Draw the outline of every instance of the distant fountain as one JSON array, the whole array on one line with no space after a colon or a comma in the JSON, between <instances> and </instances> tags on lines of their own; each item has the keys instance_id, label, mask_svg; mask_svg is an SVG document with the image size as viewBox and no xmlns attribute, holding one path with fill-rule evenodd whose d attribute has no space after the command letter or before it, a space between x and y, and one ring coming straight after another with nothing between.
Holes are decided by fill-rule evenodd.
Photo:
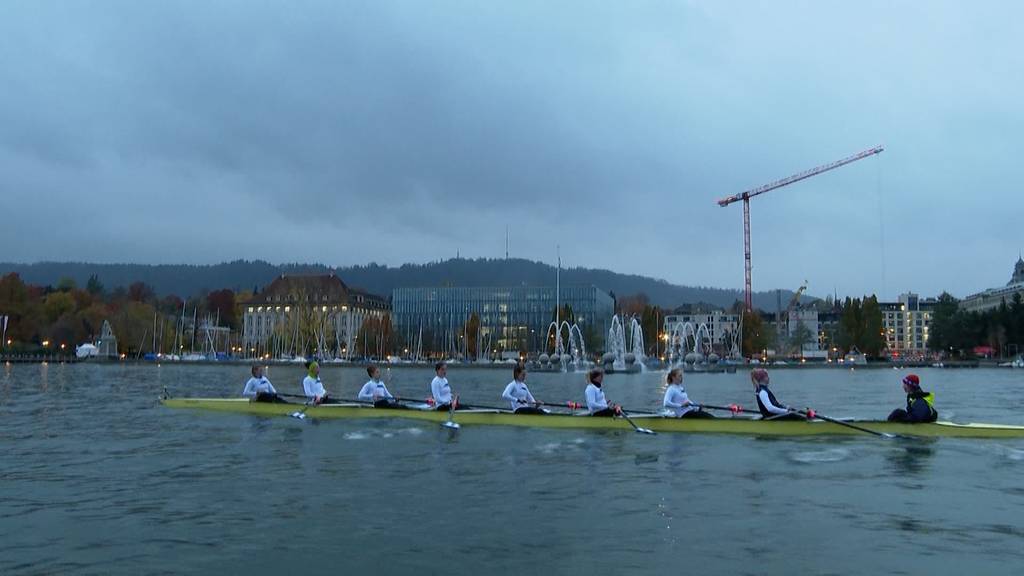
<instances>
[{"instance_id":1,"label":"distant fountain","mask_svg":"<svg viewBox=\"0 0 1024 576\"><path fill-rule=\"evenodd\" d=\"M689 322L674 325L669 333L668 344L668 360L670 365L678 366L683 365L691 367L701 366L711 363L717 363L719 356L713 352L713 342L707 324L702 323L696 326Z\"/></svg>"},{"instance_id":2,"label":"distant fountain","mask_svg":"<svg viewBox=\"0 0 1024 576\"><path fill-rule=\"evenodd\" d=\"M562 371L566 371L570 366L575 370L584 369L588 364L585 343L581 330L576 323L570 324L564 320L559 324L551 322L545 335L545 344L554 336L553 352L549 355L545 353L540 355L537 359L543 364L549 363L560 367Z\"/></svg>"},{"instance_id":3,"label":"distant fountain","mask_svg":"<svg viewBox=\"0 0 1024 576\"><path fill-rule=\"evenodd\" d=\"M611 367L614 371L621 371L628 370L634 366L638 365L640 370L644 370L646 358L643 337L642 327L635 316L630 318L628 333L618 315L613 315L606 344L606 352L602 357L602 363Z\"/></svg>"},{"instance_id":4,"label":"distant fountain","mask_svg":"<svg viewBox=\"0 0 1024 576\"><path fill-rule=\"evenodd\" d=\"M633 361L639 363L642 372L645 370L645 363L646 359L642 326L634 316L631 321L631 337ZM628 353L626 359L628 365L631 362Z\"/></svg>"}]
</instances>

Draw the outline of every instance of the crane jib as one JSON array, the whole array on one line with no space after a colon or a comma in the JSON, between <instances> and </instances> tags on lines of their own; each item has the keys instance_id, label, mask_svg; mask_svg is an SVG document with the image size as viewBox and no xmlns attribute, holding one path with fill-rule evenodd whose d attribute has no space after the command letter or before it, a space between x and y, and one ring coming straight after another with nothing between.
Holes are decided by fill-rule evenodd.
<instances>
[{"instance_id":1,"label":"crane jib","mask_svg":"<svg viewBox=\"0 0 1024 576\"><path fill-rule=\"evenodd\" d=\"M723 207L740 200L748 200L752 197L774 189L780 188L819 174L823 173L870 156L878 154L885 150L883 146L877 146L858 153L849 157L816 167L770 183L721 199L717 203Z\"/></svg>"}]
</instances>

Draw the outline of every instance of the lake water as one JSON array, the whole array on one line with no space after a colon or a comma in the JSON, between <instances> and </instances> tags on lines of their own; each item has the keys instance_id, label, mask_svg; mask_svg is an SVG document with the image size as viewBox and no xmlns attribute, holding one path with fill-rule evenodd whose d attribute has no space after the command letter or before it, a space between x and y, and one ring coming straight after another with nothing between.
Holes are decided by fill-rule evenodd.
<instances>
[{"instance_id":1,"label":"lake water","mask_svg":"<svg viewBox=\"0 0 1024 576\"><path fill-rule=\"evenodd\" d=\"M239 394L249 370L239 366L57 365L4 365L0 382L0 574L279 574L288 572L346 574L731 574L1013 574L1024 565L1024 440L887 440L874 437L766 439L753 437L466 427L454 435L434 424L405 421L303 420L167 409L155 401L164 386L175 396L229 396ZM903 403L899 381L904 371L815 369L773 371L773 388L780 401L835 416L882 417ZM920 370L923 386L935 392L942 419L1024 424L1024 370ZM698 402L755 405L747 374L686 375L687 392ZM633 408L654 408L660 403L665 373L607 376L604 386L609 399ZM511 371L450 369L451 386L468 403L497 404ZM583 374L532 374L528 381L538 400L582 400ZM326 367L321 374L329 392L352 398L366 378L362 369ZM389 388L405 397L425 397L431 369L394 369ZM299 392L300 368L272 367L268 375L281 392Z\"/></svg>"}]
</instances>

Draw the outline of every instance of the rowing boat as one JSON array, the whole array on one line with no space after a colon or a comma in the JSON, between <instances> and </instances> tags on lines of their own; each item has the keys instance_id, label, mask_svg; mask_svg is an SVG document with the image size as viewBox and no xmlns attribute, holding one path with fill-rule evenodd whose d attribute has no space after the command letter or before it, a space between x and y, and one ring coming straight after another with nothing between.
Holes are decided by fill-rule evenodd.
<instances>
[{"instance_id":1,"label":"rowing boat","mask_svg":"<svg viewBox=\"0 0 1024 576\"><path fill-rule=\"evenodd\" d=\"M717 433L764 436L811 436L864 434L855 429L831 422L821 421L770 421L741 417L727 417L712 419L682 419L656 415L631 414L632 418L641 426L658 432L679 433ZM483 425L632 431L631 425L623 419L594 417L583 414L516 414L500 410L461 410L455 413L455 420L462 425ZM1024 438L1024 426L942 422L923 424L912 424L877 421L849 421L877 433L927 437L1002 438ZM308 407L304 413L311 418L346 418L351 419L396 418L443 423L449 418L448 413L425 409L386 409L357 404L330 404ZM160 400L166 407L206 410L268 416L284 416L294 413L298 404L252 402L247 399L189 398L170 398Z\"/></svg>"}]
</instances>

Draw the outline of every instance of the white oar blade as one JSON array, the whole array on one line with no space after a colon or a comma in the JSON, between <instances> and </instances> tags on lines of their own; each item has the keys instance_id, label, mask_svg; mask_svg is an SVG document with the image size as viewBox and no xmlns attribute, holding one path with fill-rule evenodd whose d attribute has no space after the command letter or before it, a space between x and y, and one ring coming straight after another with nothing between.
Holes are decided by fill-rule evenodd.
<instances>
[{"instance_id":1,"label":"white oar blade","mask_svg":"<svg viewBox=\"0 0 1024 576\"><path fill-rule=\"evenodd\" d=\"M442 426L449 429L453 430L457 430L461 427L460 426L457 422L447 421L443 423L442 422Z\"/></svg>"},{"instance_id":2,"label":"white oar blade","mask_svg":"<svg viewBox=\"0 0 1024 576\"><path fill-rule=\"evenodd\" d=\"M302 412L293 412L290 416L301 420L306 418L306 415Z\"/></svg>"}]
</instances>

